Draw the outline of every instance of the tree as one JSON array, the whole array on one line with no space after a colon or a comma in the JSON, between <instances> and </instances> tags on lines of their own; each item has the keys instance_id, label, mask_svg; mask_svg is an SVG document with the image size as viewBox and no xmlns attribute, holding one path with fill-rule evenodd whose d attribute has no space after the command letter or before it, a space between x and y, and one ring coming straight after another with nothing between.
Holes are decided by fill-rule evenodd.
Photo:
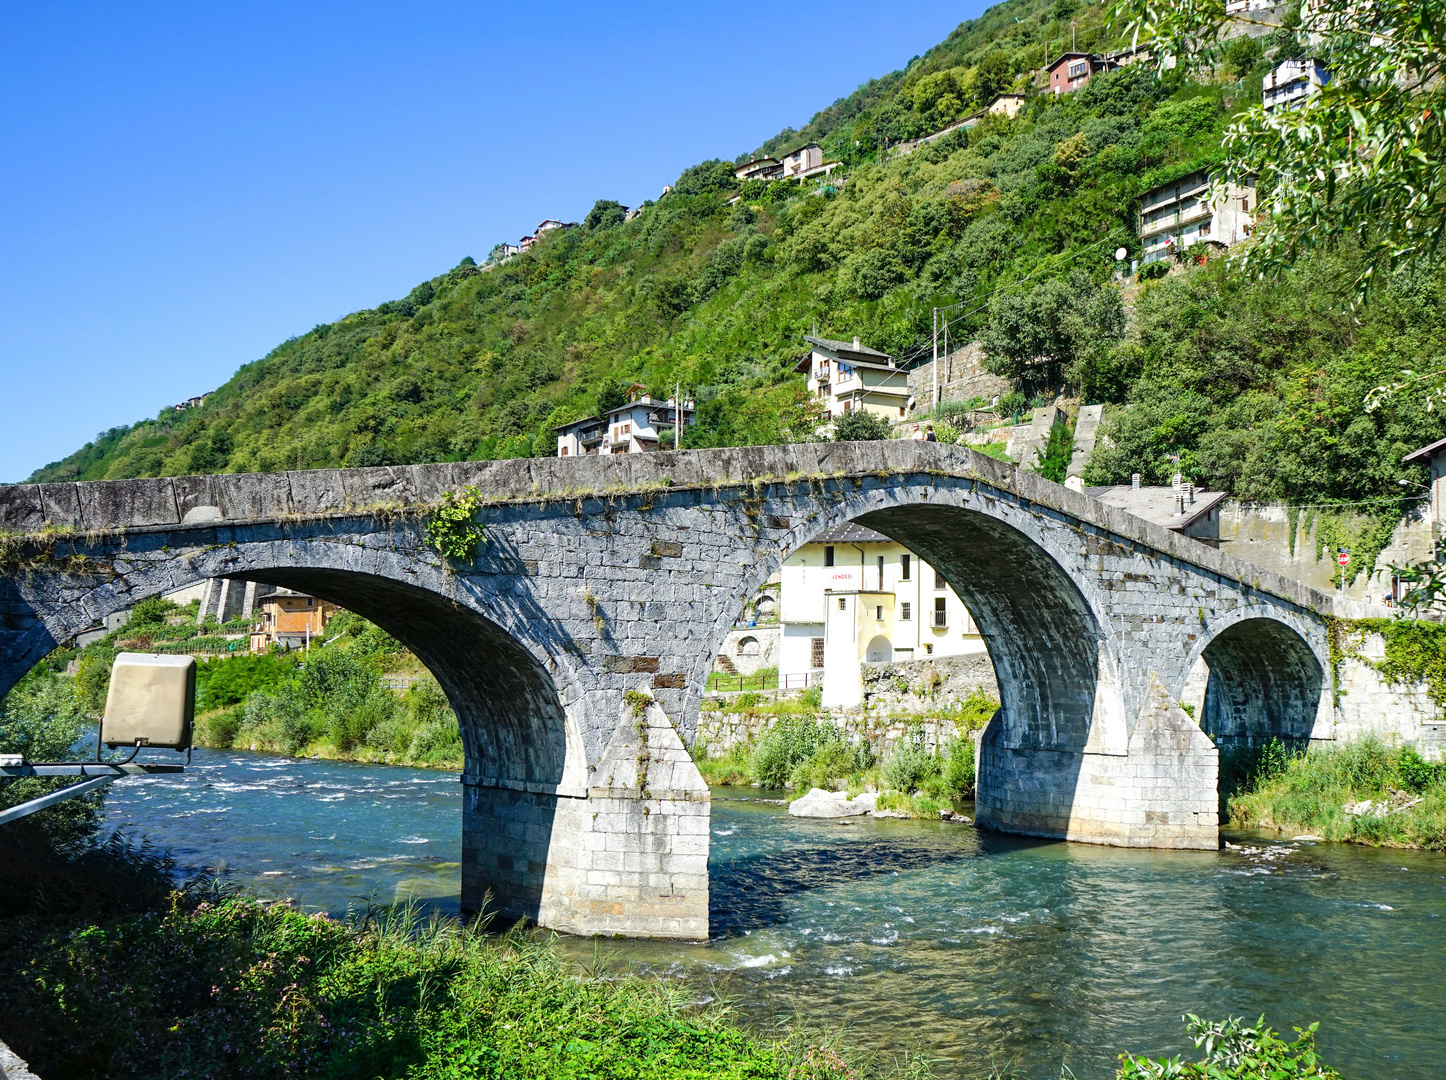
<instances>
[{"instance_id":1,"label":"tree","mask_svg":"<svg viewBox=\"0 0 1446 1080\"><path fill-rule=\"evenodd\" d=\"M619 225L624 222L626 215L626 208L614 200L602 199L596 202L585 218L583 224L586 229L591 230Z\"/></svg>"},{"instance_id":2,"label":"tree","mask_svg":"<svg viewBox=\"0 0 1446 1080\"><path fill-rule=\"evenodd\" d=\"M595 401L595 414L600 417L605 416L610 411L626 403L627 399L626 389L620 383L612 382L607 384L597 393Z\"/></svg>"},{"instance_id":3,"label":"tree","mask_svg":"<svg viewBox=\"0 0 1446 1080\"><path fill-rule=\"evenodd\" d=\"M888 439L892 437L892 429L888 421L877 415L860 409L844 413L835 423L835 442L860 441L874 441Z\"/></svg>"},{"instance_id":4,"label":"tree","mask_svg":"<svg viewBox=\"0 0 1446 1080\"><path fill-rule=\"evenodd\" d=\"M1005 292L993 302L988 325L979 336L985 352L984 363L990 372L1037 385L1056 385L1064 381L1079 386L1089 364L1121 338L1126 324L1119 294L1113 287L1096 285L1085 271L1075 270L1066 278L1045 280L1027 292Z\"/></svg>"},{"instance_id":5,"label":"tree","mask_svg":"<svg viewBox=\"0 0 1446 1080\"><path fill-rule=\"evenodd\" d=\"M1330 70L1330 82L1293 110L1252 107L1224 134L1225 159L1215 176L1217 186L1254 177L1269 213L1257 215L1255 238L1236 256L1238 267L1262 276L1276 276L1314 248L1334 249L1346 240L1359 245L1365 257L1355 285L1358 303L1390 270L1434 258L1446 229L1446 25L1446 0L1319 0L1301 18L1301 28L1315 42L1314 55ZM1216 63L1222 51L1220 32L1235 17L1226 15L1224 0L1116 0L1108 14L1110 25L1150 50L1158 73L1176 66L1191 70Z\"/></svg>"}]
</instances>

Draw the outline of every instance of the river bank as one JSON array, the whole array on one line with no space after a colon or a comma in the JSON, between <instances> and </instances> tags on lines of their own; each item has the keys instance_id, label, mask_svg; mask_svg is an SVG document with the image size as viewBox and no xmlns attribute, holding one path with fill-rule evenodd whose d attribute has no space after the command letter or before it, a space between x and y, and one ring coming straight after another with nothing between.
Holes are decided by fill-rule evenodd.
<instances>
[{"instance_id":1,"label":"river bank","mask_svg":"<svg viewBox=\"0 0 1446 1080\"><path fill-rule=\"evenodd\" d=\"M1238 789L1225 798L1230 826L1247 829L1273 829L1288 835L1309 834L1328 841L1401 849L1446 850L1446 764L1424 761L1412 747L1388 744L1373 736L1338 746L1314 748L1291 756L1276 744L1242 768L1236 765ZM1222 766L1222 773L1230 773L1228 759Z\"/></svg>"},{"instance_id":2,"label":"river bank","mask_svg":"<svg viewBox=\"0 0 1446 1080\"><path fill-rule=\"evenodd\" d=\"M1064 1064L1083 1080L1112 1078L1122 1050L1159 1055L1191 1052L1180 1015L1266 1017L1279 1030L1320 1020L1322 1052L1345 1076L1433 1080L1446 1070L1439 1034L1446 1024L1446 860L1437 854L1275 840L1231 832L1236 851L1176 852L1101 848L979 833L969 826L866 818L825 821L793 818L754 788L715 790L710 857L712 940L705 944L560 938L556 947L575 970L662 979L693 997L734 1001L740 1022L760 1033L801 1014L873 1054L927 1053L945 1080L977 1080L1011 1064L1020 1080L1057 1080ZM410 900L441 914L456 913L460 883L462 786L436 771L198 750L186 776L114 784L107 819L174 851L184 874L211 867L263 898L290 898L300 909L343 915L348 908Z\"/></svg>"}]
</instances>

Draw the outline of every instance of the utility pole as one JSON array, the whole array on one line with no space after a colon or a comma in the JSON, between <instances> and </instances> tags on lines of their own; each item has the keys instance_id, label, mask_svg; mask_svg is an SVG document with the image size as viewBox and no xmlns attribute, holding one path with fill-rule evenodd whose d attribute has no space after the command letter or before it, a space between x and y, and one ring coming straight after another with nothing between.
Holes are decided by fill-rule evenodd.
<instances>
[{"instance_id":1,"label":"utility pole","mask_svg":"<svg viewBox=\"0 0 1446 1080\"><path fill-rule=\"evenodd\" d=\"M933 307L933 362L932 366L933 398L932 408L936 411L939 403L938 372L939 353L938 346L938 307Z\"/></svg>"},{"instance_id":2,"label":"utility pole","mask_svg":"<svg viewBox=\"0 0 1446 1080\"><path fill-rule=\"evenodd\" d=\"M683 420L680 381L675 381L675 451L681 450Z\"/></svg>"},{"instance_id":3,"label":"utility pole","mask_svg":"<svg viewBox=\"0 0 1446 1080\"><path fill-rule=\"evenodd\" d=\"M1072 47L1071 51L1073 52L1077 51L1076 34L1076 23L1072 21L1071 24L1071 37Z\"/></svg>"}]
</instances>

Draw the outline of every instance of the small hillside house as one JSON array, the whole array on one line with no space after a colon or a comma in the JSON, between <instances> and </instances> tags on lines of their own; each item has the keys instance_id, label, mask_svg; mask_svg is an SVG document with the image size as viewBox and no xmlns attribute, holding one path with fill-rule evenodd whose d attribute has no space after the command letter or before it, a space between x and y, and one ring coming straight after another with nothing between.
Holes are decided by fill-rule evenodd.
<instances>
[{"instance_id":1,"label":"small hillside house","mask_svg":"<svg viewBox=\"0 0 1446 1080\"><path fill-rule=\"evenodd\" d=\"M1114 60L1088 53L1076 52L1065 52L1047 67L1050 93L1058 94L1076 91L1084 86L1093 75L1118 68L1119 64Z\"/></svg>"},{"instance_id":2,"label":"small hillside house","mask_svg":"<svg viewBox=\"0 0 1446 1080\"><path fill-rule=\"evenodd\" d=\"M623 454L651 452L659 449L659 433L665 429L674 429L680 415L684 426L691 425L695 419L694 402L684 401L680 405L672 399L660 401L643 394L599 417L588 417L556 428L558 457Z\"/></svg>"},{"instance_id":3,"label":"small hillside house","mask_svg":"<svg viewBox=\"0 0 1446 1080\"><path fill-rule=\"evenodd\" d=\"M850 411L865 410L895 423L904 416L909 396L906 371L896 367L891 356L862 345L856 336L851 343L806 335L804 339L813 348L796 366L794 370L808 374L808 390L822 401L826 422L831 422Z\"/></svg>"}]
</instances>

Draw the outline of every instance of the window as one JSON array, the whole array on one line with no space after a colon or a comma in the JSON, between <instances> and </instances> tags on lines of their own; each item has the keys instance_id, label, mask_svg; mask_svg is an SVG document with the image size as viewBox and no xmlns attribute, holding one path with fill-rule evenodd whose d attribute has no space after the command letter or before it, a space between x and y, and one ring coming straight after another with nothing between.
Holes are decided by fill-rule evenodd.
<instances>
[{"instance_id":1,"label":"window","mask_svg":"<svg viewBox=\"0 0 1446 1080\"><path fill-rule=\"evenodd\" d=\"M906 581L911 579L911 554L903 554L900 558L900 579Z\"/></svg>"},{"instance_id":2,"label":"window","mask_svg":"<svg viewBox=\"0 0 1446 1080\"><path fill-rule=\"evenodd\" d=\"M824 649L825 639L821 638L811 638L811 668L818 669L824 667Z\"/></svg>"},{"instance_id":3,"label":"window","mask_svg":"<svg viewBox=\"0 0 1446 1080\"><path fill-rule=\"evenodd\" d=\"M1088 61L1076 61L1069 64L1068 72L1069 78L1074 79L1086 74L1088 70Z\"/></svg>"},{"instance_id":4,"label":"window","mask_svg":"<svg viewBox=\"0 0 1446 1080\"><path fill-rule=\"evenodd\" d=\"M884 610L882 605L876 605L876 621L882 622L884 619Z\"/></svg>"},{"instance_id":5,"label":"window","mask_svg":"<svg viewBox=\"0 0 1446 1080\"><path fill-rule=\"evenodd\" d=\"M837 602L838 604L838 609L842 611L847 609L847 603L845 597L839 597Z\"/></svg>"},{"instance_id":6,"label":"window","mask_svg":"<svg viewBox=\"0 0 1446 1080\"><path fill-rule=\"evenodd\" d=\"M947 626L946 598L942 597L935 598L933 626L936 628L943 628Z\"/></svg>"},{"instance_id":7,"label":"window","mask_svg":"<svg viewBox=\"0 0 1446 1080\"><path fill-rule=\"evenodd\" d=\"M835 548L832 546L826 546L824 552L824 567L831 567L835 565Z\"/></svg>"},{"instance_id":8,"label":"window","mask_svg":"<svg viewBox=\"0 0 1446 1080\"><path fill-rule=\"evenodd\" d=\"M911 621L912 615L912 607L911 602L902 602L900 605L900 621Z\"/></svg>"},{"instance_id":9,"label":"window","mask_svg":"<svg viewBox=\"0 0 1446 1080\"><path fill-rule=\"evenodd\" d=\"M314 606L315 600L311 597L307 597L305 601L305 606L310 607Z\"/></svg>"},{"instance_id":10,"label":"window","mask_svg":"<svg viewBox=\"0 0 1446 1080\"><path fill-rule=\"evenodd\" d=\"M933 643L925 643L924 646L925 653L928 655L932 655L933 651Z\"/></svg>"},{"instance_id":11,"label":"window","mask_svg":"<svg viewBox=\"0 0 1446 1080\"><path fill-rule=\"evenodd\" d=\"M1209 236L1211 229L1211 222L1208 219L1200 224L1198 231L1200 236Z\"/></svg>"},{"instance_id":12,"label":"window","mask_svg":"<svg viewBox=\"0 0 1446 1080\"><path fill-rule=\"evenodd\" d=\"M620 426L620 431L622 434L626 434L630 433L631 429L631 423L626 423Z\"/></svg>"},{"instance_id":13,"label":"window","mask_svg":"<svg viewBox=\"0 0 1446 1080\"><path fill-rule=\"evenodd\" d=\"M845 400L842 404L844 412L849 412L852 408L852 400Z\"/></svg>"},{"instance_id":14,"label":"window","mask_svg":"<svg viewBox=\"0 0 1446 1080\"><path fill-rule=\"evenodd\" d=\"M934 590L943 590L947 587L946 582L942 574L936 570L934 577Z\"/></svg>"},{"instance_id":15,"label":"window","mask_svg":"<svg viewBox=\"0 0 1446 1080\"><path fill-rule=\"evenodd\" d=\"M905 416L906 411L904 406L899 406L899 415L901 418Z\"/></svg>"}]
</instances>

